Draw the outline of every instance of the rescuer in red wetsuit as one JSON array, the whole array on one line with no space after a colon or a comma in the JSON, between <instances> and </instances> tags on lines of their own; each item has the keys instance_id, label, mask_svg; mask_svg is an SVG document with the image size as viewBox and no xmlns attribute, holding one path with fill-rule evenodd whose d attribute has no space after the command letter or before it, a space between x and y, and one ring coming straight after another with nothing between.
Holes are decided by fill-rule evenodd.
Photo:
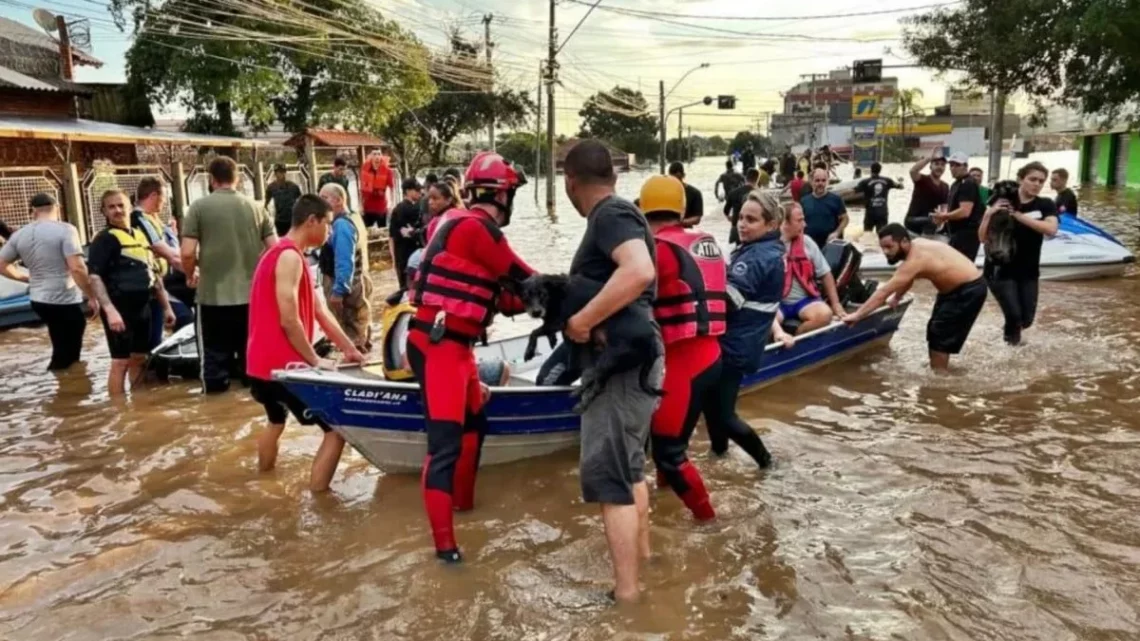
<instances>
[{"instance_id":1,"label":"rescuer in red wetsuit","mask_svg":"<svg viewBox=\"0 0 1140 641\"><path fill-rule=\"evenodd\" d=\"M476 156L466 171L466 184L471 200L470 210L453 209L445 213L429 238L421 263L410 288L410 299L417 308L407 339L407 357L424 397L428 450L422 477L423 496L438 558L453 563L462 561L454 536L452 511L472 509L476 474L487 423L484 412L485 392L478 376L473 347L499 311L509 315L524 312L521 302L500 290L499 280L504 277L521 280L535 272L512 251L500 228L509 224L515 190L523 183L515 169L498 154L484 151Z\"/></svg>"},{"instance_id":2,"label":"rescuer in red wetsuit","mask_svg":"<svg viewBox=\"0 0 1140 641\"><path fill-rule=\"evenodd\" d=\"M654 317L661 328L665 351L664 395L651 423L652 455L658 471L658 487L670 486L698 520L712 519L715 515L699 472L686 455L688 444L703 407L715 401L715 390L720 378L721 352L718 337L726 331L726 265L719 247L711 235L683 227L682 220L685 210L685 191L680 181L670 176L653 176L641 188L640 203L656 240L657 296L653 304Z\"/></svg>"}]
</instances>

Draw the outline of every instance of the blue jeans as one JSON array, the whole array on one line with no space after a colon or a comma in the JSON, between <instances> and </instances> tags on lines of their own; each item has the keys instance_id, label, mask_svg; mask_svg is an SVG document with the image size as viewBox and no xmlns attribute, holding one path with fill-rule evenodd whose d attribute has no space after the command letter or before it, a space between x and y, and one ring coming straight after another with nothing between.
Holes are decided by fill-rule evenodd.
<instances>
[{"instance_id":1,"label":"blue jeans","mask_svg":"<svg viewBox=\"0 0 1140 641\"><path fill-rule=\"evenodd\" d=\"M152 350L162 342L164 329L164 316L162 304L155 298L151 304L151 310L152 320L150 330L149 345ZM193 311L179 300L168 295L170 303L176 318L174 332L194 321Z\"/></svg>"}]
</instances>

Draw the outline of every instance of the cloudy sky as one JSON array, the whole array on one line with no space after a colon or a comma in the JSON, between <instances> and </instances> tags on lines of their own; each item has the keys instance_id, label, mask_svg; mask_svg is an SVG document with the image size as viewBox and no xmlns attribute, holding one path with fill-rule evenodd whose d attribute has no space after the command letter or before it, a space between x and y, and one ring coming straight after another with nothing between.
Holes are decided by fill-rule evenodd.
<instances>
[{"instance_id":1,"label":"cloudy sky","mask_svg":"<svg viewBox=\"0 0 1140 641\"><path fill-rule=\"evenodd\" d=\"M556 96L559 133L574 134L580 122L577 112L585 98L600 89L607 90L618 84L642 90L655 106L658 82L664 79L667 91L689 70L706 61L711 67L690 74L669 98L668 107L695 101L706 95L733 94L737 96L736 112L718 111L714 107L687 109L685 121L695 133L731 135L768 112L782 110L781 93L796 83L801 74L822 73L864 58L883 58L885 64L907 64L898 44L900 17L948 0L877 0L873 3L850 0L819 0L809 3L745 3L738 0L603 0L559 52L562 84ZM431 47L445 48L447 28L457 26L471 38L482 38L482 15L492 13L492 36L497 44L494 54L499 81L515 88L536 89L539 60L546 55L549 5L541 0L366 0L381 12L415 33ZM82 69L80 81L121 81L124 77L123 57L131 38L114 27L102 0L67 0L56 2L32 0L0 0L0 15L32 25L31 9L39 5L52 11L91 18L93 53L107 64L100 70ZM903 86L923 89L928 106L942 102L946 83L923 69L888 70ZM565 39L590 8L580 0L558 0L556 11L560 42ZM849 16L854 13L895 11L878 15ZM675 115L670 121L671 136L676 124Z\"/></svg>"}]
</instances>

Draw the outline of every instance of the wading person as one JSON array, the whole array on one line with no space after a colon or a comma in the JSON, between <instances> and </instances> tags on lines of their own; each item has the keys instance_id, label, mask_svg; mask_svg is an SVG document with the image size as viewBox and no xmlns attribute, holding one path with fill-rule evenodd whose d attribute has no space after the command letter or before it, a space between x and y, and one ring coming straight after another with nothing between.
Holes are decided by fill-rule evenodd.
<instances>
[{"instance_id":1,"label":"wading person","mask_svg":"<svg viewBox=\"0 0 1140 641\"><path fill-rule=\"evenodd\" d=\"M404 180L402 187L403 200L391 211L389 223L389 246L400 290L407 290L406 273L408 260L412 253L421 246L421 214L419 204L422 193L422 188L414 177Z\"/></svg>"},{"instance_id":2,"label":"wading person","mask_svg":"<svg viewBox=\"0 0 1140 641\"><path fill-rule=\"evenodd\" d=\"M929 158L920 159L910 168L909 173L913 186L912 196L904 222L906 228L916 234L929 235L936 233L936 227L932 219L933 213L948 202L948 186L942 179L946 166L946 161L939 155L941 150L935 150ZM923 174L922 171L928 164L930 168L929 174Z\"/></svg>"},{"instance_id":3,"label":"wading person","mask_svg":"<svg viewBox=\"0 0 1140 641\"><path fill-rule=\"evenodd\" d=\"M232 158L218 157L209 164L212 193L192 203L182 224L181 255L184 272L191 275L198 269L196 323L201 377L204 393L219 393L229 389L231 376L245 377L250 284L260 256L278 241L272 222L260 204L235 190L237 167Z\"/></svg>"},{"instance_id":4,"label":"wading person","mask_svg":"<svg viewBox=\"0 0 1140 641\"><path fill-rule=\"evenodd\" d=\"M726 455L730 438L750 455L762 470L771 464L771 455L753 429L736 414L737 397L744 377L758 370L776 318L785 278L784 246L780 234L783 212L776 195L754 190L747 198L738 225L742 244L732 253L727 275L730 300L725 333L720 339L722 354L722 375L715 389L717 401L706 408L705 415L712 451L719 456Z\"/></svg>"},{"instance_id":5,"label":"wading person","mask_svg":"<svg viewBox=\"0 0 1140 641\"><path fill-rule=\"evenodd\" d=\"M984 184L984 173L982 169L978 167L974 167L969 169L969 175L975 182L978 185L980 200L983 204L988 203L990 196L990 189Z\"/></svg>"},{"instance_id":6,"label":"wading person","mask_svg":"<svg viewBox=\"0 0 1140 641\"><path fill-rule=\"evenodd\" d=\"M616 582L614 597L620 601L632 601L639 596L638 575L640 551L647 547L648 509L648 489L644 478L645 447L658 398L643 390L639 383L640 371L636 369L613 375L581 415L580 479L584 502L600 504ZM569 151L564 164L565 191L577 211L587 219L586 229L570 267L570 274L605 284L599 294L566 322L565 335L572 342L587 343L592 330L621 309L633 308L647 325L653 324L651 306L655 292L654 240L644 217L635 206L615 195L616 176L608 149L596 140L582 140ZM650 387L659 390L663 374L663 358L658 357L647 379ZM588 367L582 377L593 376Z\"/></svg>"},{"instance_id":7,"label":"wading person","mask_svg":"<svg viewBox=\"0 0 1140 641\"><path fill-rule=\"evenodd\" d=\"M656 242L657 296L653 304L653 315L660 327L665 348L664 395L651 420L651 449L658 475L658 487L670 486L697 520L713 519L715 514L700 473L687 456L689 441L703 408L714 401L721 373L721 351L718 337L725 332L726 300L726 265L719 247L712 235L687 230L681 221L686 211L683 186L673 177L653 176L646 181L640 190L640 203ZM648 528L640 532L644 545L640 555L648 558Z\"/></svg>"},{"instance_id":8,"label":"wading person","mask_svg":"<svg viewBox=\"0 0 1140 641\"><path fill-rule=\"evenodd\" d=\"M390 159L379 150L374 150L369 156L361 170L360 174L363 209L363 221L366 228L376 227L383 228L387 226L387 219L389 211L389 192L394 190L395 174L390 166Z\"/></svg>"},{"instance_id":9,"label":"wading person","mask_svg":"<svg viewBox=\"0 0 1140 641\"><path fill-rule=\"evenodd\" d=\"M274 168L274 180L266 186L265 195L265 203L266 209L272 201L274 212L274 221L276 233L280 236L284 236L290 230L292 218L292 208L302 194L300 187L295 183L287 179L287 170L284 164L277 164Z\"/></svg>"},{"instance_id":10,"label":"wading person","mask_svg":"<svg viewBox=\"0 0 1140 641\"><path fill-rule=\"evenodd\" d=\"M475 156L465 175L472 201L471 210L451 210L436 220L443 220L430 237L409 293L416 310L407 338L407 358L425 401L425 417L429 448L422 476L423 498L438 558L451 564L462 560L453 529L453 511L473 509L476 474L487 423L483 408L489 391L480 383L473 348L497 313L516 314L525 311L520 301L500 291L500 279L522 280L535 272L512 251L501 229L510 223L514 194L522 182L513 167L495 152L483 152Z\"/></svg>"},{"instance_id":11,"label":"wading person","mask_svg":"<svg viewBox=\"0 0 1140 641\"><path fill-rule=\"evenodd\" d=\"M719 202L723 202L729 193L743 184L745 179L743 175L735 170L735 164L731 159L726 161L726 171L719 176L714 186L714 195Z\"/></svg>"},{"instance_id":12,"label":"wading person","mask_svg":"<svg viewBox=\"0 0 1140 641\"><path fill-rule=\"evenodd\" d=\"M968 164L969 158L965 153L957 152L952 154L948 162L948 167L955 182L950 186L948 207L946 213L937 213L932 217L936 225L945 224L945 231L949 236L950 245L959 251L970 260L976 259L980 245L978 230L985 208L978 185L969 175Z\"/></svg>"},{"instance_id":13,"label":"wading person","mask_svg":"<svg viewBox=\"0 0 1140 641\"><path fill-rule=\"evenodd\" d=\"M325 434L313 462L310 478L310 491L317 492L327 491L346 442L320 420L308 417L303 404L281 384L272 380L272 372L295 363L304 363L314 367L332 368L332 364L319 358L313 348L314 326L318 324L342 352L346 362L363 362L363 356L353 345L321 299L315 295L315 287L303 252L323 245L328 236L332 215L331 206L313 194L299 197L292 210L293 220L288 234L262 256L252 279L250 298L247 372L252 396L264 406L269 426L258 438L258 465L262 472L274 469L278 451L278 443L290 412L303 425L318 424Z\"/></svg>"},{"instance_id":14,"label":"wading person","mask_svg":"<svg viewBox=\"0 0 1140 641\"><path fill-rule=\"evenodd\" d=\"M32 308L47 327L52 346L52 354L48 370L64 370L79 361L87 315L93 317L99 312L99 304L90 286L87 269L76 228L68 223L60 221L58 205L53 197L45 193L34 195L29 203L33 220L13 233L0 250L0 274L29 285L28 293ZM27 272L16 270L12 264L17 260L22 262ZM85 310L83 300L85 294L88 301Z\"/></svg>"},{"instance_id":15,"label":"wading person","mask_svg":"<svg viewBox=\"0 0 1140 641\"><path fill-rule=\"evenodd\" d=\"M785 258L785 277L783 285L782 298L777 323L786 318L796 318L802 322L796 330L797 335L827 326L834 316L842 316L845 312L840 302L836 285L830 266L819 247L805 232L804 214L798 205L793 204L788 210L781 227L781 237L786 247Z\"/></svg>"},{"instance_id":16,"label":"wading person","mask_svg":"<svg viewBox=\"0 0 1140 641\"><path fill-rule=\"evenodd\" d=\"M320 197L330 205L334 213L330 237L321 250L319 264L322 275L322 286L329 306L340 325L359 351L368 352L371 347L371 305L372 285L368 270L367 232L360 217L348 211L347 194L339 185L330 183L320 189Z\"/></svg>"},{"instance_id":17,"label":"wading person","mask_svg":"<svg viewBox=\"0 0 1140 641\"><path fill-rule=\"evenodd\" d=\"M801 198L800 203L804 214L806 225L805 233L821 248L834 239L842 239L849 220L845 204L839 195L828 191L829 177L828 171L824 169L815 169L811 175L812 191Z\"/></svg>"},{"instance_id":18,"label":"wading person","mask_svg":"<svg viewBox=\"0 0 1140 641\"><path fill-rule=\"evenodd\" d=\"M128 196L119 189L106 191L100 201L107 225L91 242L88 261L92 290L99 303L107 342L112 360L108 375L108 393L114 397L125 394L128 373L132 383L139 380L150 348L151 302L156 299L163 312L163 320L168 327L174 325L175 317L157 273L158 266L144 234L130 225Z\"/></svg>"},{"instance_id":19,"label":"wading person","mask_svg":"<svg viewBox=\"0 0 1140 641\"><path fill-rule=\"evenodd\" d=\"M335 157L333 164L333 169L321 176L318 182L318 191L326 185L331 183L339 185L344 189L347 194L350 190L350 183L347 171L347 163L345 159L341 157Z\"/></svg>"},{"instance_id":20,"label":"wading person","mask_svg":"<svg viewBox=\"0 0 1140 641\"><path fill-rule=\"evenodd\" d=\"M928 279L938 292L926 332L931 368L937 370L948 370L950 356L960 352L985 302L986 284L979 269L959 251L942 242L918 238L912 240L906 229L897 223L892 223L879 232L880 245L890 265L902 263L888 282L879 286L872 296L856 311L843 317L844 322L852 326L885 304L896 305L917 279Z\"/></svg>"},{"instance_id":21,"label":"wading person","mask_svg":"<svg viewBox=\"0 0 1140 641\"><path fill-rule=\"evenodd\" d=\"M1004 340L1011 345L1020 345L1022 331L1033 325L1038 301L1038 283L1040 275L1040 255L1044 237L1057 234L1059 220L1054 202L1039 196L1048 175L1045 166L1038 162L1031 162L1019 169L1017 175L1019 183L1018 202L1011 203L1001 198L986 209L979 230L979 239L983 244L987 240L993 215L1003 209L1009 211L1015 222L1012 233L1013 251L1007 262L997 262L987 255L984 270L987 282L1004 315Z\"/></svg>"},{"instance_id":22,"label":"wading person","mask_svg":"<svg viewBox=\"0 0 1140 641\"><path fill-rule=\"evenodd\" d=\"M891 189L899 189L900 185L891 178L881 176L881 163L875 162L870 166L871 176L862 180L855 189L863 194L865 205L865 212L862 231L867 232L873 230L877 232L889 223L889 212L888 199Z\"/></svg>"},{"instance_id":23,"label":"wading person","mask_svg":"<svg viewBox=\"0 0 1140 641\"><path fill-rule=\"evenodd\" d=\"M161 221L161 213L165 198L162 182L155 178L141 179L136 190L136 208L130 213L130 226L142 233L155 256L158 276L162 279L167 299L176 319L172 329L176 330L193 322L193 314L189 306L194 300L182 269L178 238L170 226ZM151 304L150 348L154 349L162 342L165 310L156 298ZM190 304L183 300L190 294Z\"/></svg>"},{"instance_id":24,"label":"wading person","mask_svg":"<svg viewBox=\"0 0 1140 641\"><path fill-rule=\"evenodd\" d=\"M668 174L682 183L684 189L686 210L684 214L683 221L686 227L698 225L703 216L704 209L702 192L697 188L685 182L685 172L684 165L679 162L674 162L669 165Z\"/></svg>"},{"instance_id":25,"label":"wading person","mask_svg":"<svg viewBox=\"0 0 1140 641\"><path fill-rule=\"evenodd\" d=\"M1078 216L1078 200L1074 192L1067 185L1069 178L1069 174L1067 170L1063 168L1058 168L1053 171L1050 180L1050 186L1056 192L1055 203L1058 215L1067 213L1073 216Z\"/></svg>"}]
</instances>

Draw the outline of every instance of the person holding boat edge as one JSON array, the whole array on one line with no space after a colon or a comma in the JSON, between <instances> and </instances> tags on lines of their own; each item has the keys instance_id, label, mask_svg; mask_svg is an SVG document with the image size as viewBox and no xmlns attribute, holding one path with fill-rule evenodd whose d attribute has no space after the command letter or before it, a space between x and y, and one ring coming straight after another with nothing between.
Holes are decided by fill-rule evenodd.
<instances>
[{"instance_id":1,"label":"person holding boat edge","mask_svg":"<svg viewBox=\"0 0 1140 641\"><path fill-rule=\"evenodd\" d=\"M931 368L945 372L949 366L949 356L960 352L985 302L986 296L986 283L979 269L956 249L938 241L919 238L912 239L906 228L897 223L890 223L879 232L880 245L890 265L902 263L888 282L879 286L869 299L854 312L844 315L842 321L853 326L884 305L896 306L917 279L928 279L939 292L927 326L927 338Z\"/></svg>"},{"instance_id":2,"label":"person holding boat edge","mask_svg":"<svg viewBox=\"0 0 1140 641\"><path fill-rule=\"evenodd\" d=\"M835 280L829 264L819 247L812 238L805 233L804 215L798 204L793 204L788 211L781 228L781 237L787 248L785 255L786 266L782 301L777 317L777 326L786 318L794 318L802 321L795 331L797 335L827 326L834 317L842 316L845 312L840 302ZM826 303L821 297L820 286L821 282L823 293L826 297Z\"/></svg>"},{"instance_id":3,"label":"person holding boat edge","mask_svg":"<svg viewBox=\"0 0 1140 641\"><path fill-rule=\"evenodd\" d=\"M653 314L661 329L665 350L664 396L652 417L650 434L652 456L657 469L658 489L670 486L698 521L713 519L715 514L700 473L687 456L689 441L701 413L715 398L721 375L721 351L718 337L725 332L726 304L726 264L714 237L707 233L688 231L684 226L687 192L675 177L652 176L641 187L640 203L655 239L658 294L653 304Z\"/></svg>"},{"instance_id":4,"label":"person holding boat edge","mask_svg":"<svg viewBox=\"0 0 1140 641\"><path fill-rule=\"evenodd\" d=\"M497 313L514 315L525 311L521 301L501 289L500 279L509 278L521 281L536 272L511 250L501 228L509 225L515 193L522 181L513 167L494 151L477 154L466 171L466 182L473 203L470 210L453 209L442 215L429 240L409 293L416 310L407 339L407 358L424 398L428 450L422 477L423 498L438 559L452 564L463 560L454 536L453 511L473 509L476 475L487 424L484 407L490 391L480 382L473 346L483 335Z\"/></svg>"},{"instance_id":5,"label":"person holding boat edge","mask_svg":"<svg viewBox=\"0 0 1140 641\"><path fill-rule=\"evenodd\" d=\"M263 254L256 267L251 284L246 370L252 397L264 406L269 426L258 438L258 469L265 473L275 467L279 442L289 412L303 425L319 424L325 435L314 459L310 479L310 490L317 493L327 490L344 448L345 440L320 420L308 417L304 405L281 384L272 380L272 371L300 362L330 370L335 365L318 357L312 346L315 322L343 353L345 362L363 363L364 357L341 328L323 300L315 295L311 274L303 253L323 245L331 231L332 207L315 195L303 195L294 203L290 230L279 242Z\"/></svg>"},{"instance_id":6,"label":"person holding boat edge","mask_svg":"<svg viewBox=\"0 0 1140 641\"><path fill-rule=\"evenodd\" d=\"M649 496L644 474L646 451L651 419L659 398L642 389L637 369L612 375L581 416L580 480L584 502L600 504L603 522L615 575L614 599L623 602L635 601L639 595L638 573L641 559L649 554L648 530ZM564 164L565 192L580 215L586 218L586 229L570 267L570 274L605 284L599 294L568 320L564 331L566 338L577 343L589 343L592 330L618 311L629 307L654 326L651 307L655 294L655 243L644 215L631 203L615 195L616 176L609 150L596 140L588 139L578 142L567 154ZM663 345L646 379L650 388L659 389L663 376ZM594 375L587 368L582 377Z\"/></svg>"}]
</instances>

